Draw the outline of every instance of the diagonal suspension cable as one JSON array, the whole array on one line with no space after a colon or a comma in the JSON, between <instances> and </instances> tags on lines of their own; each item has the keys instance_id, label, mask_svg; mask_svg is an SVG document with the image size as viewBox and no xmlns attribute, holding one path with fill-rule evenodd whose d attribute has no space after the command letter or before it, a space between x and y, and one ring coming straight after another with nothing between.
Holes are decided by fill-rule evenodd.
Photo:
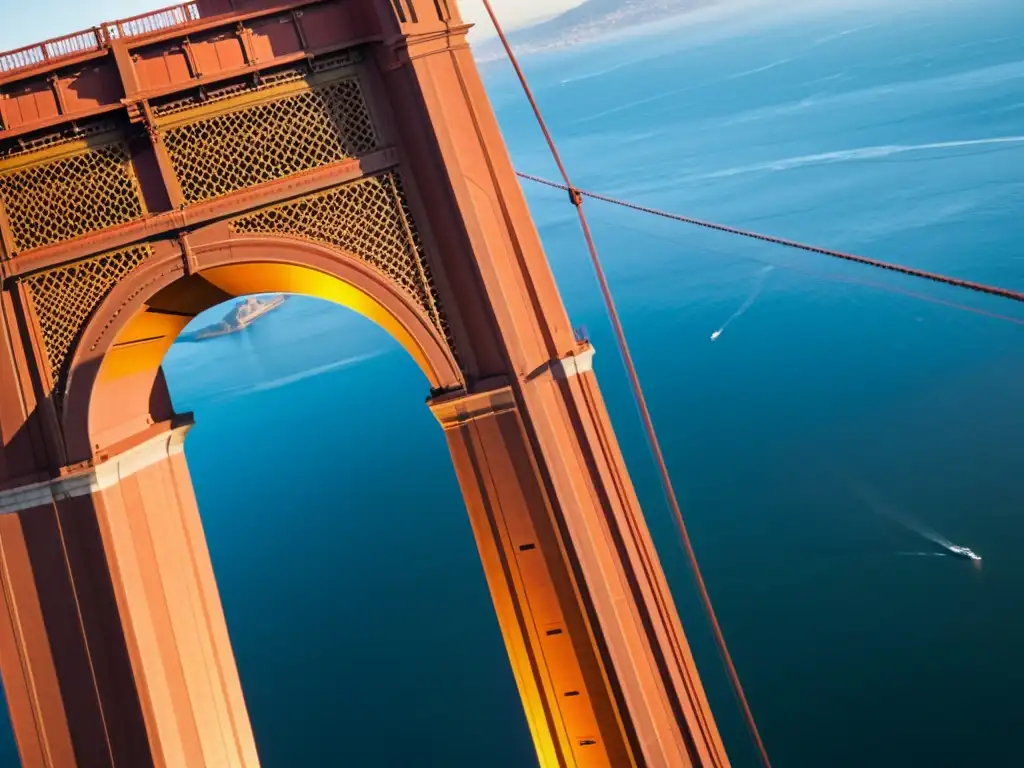
<instances>
[{"instance_id":1,"label":"diagonal suspension cable","mask_svg":"<svg viewBox=\"0 0 1024 768\"><path fill-rule=\"evenodd\" d=\"M583 207L583 196L572 184L552 136L521 68L489 0L482 1L528 99L577 213L623 361L629 377L635 401L643 423L650 447L658 467L665 496L671 509L700 594L701 599L732 686L764 768L771 768L771 764L734 664L707 590L670 476L666 461L656 434L653 422L629 348L624 331Z\"/></svg>"},{"instance_id":2,"label":"diagonal suspension cable","mask_svg":"<svg viewBox=\"0 0 1024 768\"><path fill-rule=\"evenodd\" d=\"M1024 302L1024 293L996 286L964 280L940 274L848 253L693 218L584 190L529 174L517 172L518 177L543 185L644 213L700 227L844 260L981 293Z\"/></svg>"},{"instance_id":3,"label":"diagonal suspension cable","mask_svg":"<svg viewBox=\"0 0 1024 768\"><path fill-rule=\"evenodd\" d=\"M678 236L665 234L632 226L613 220L604 220L603 224L641 235L651 237L696 251L714 255L727 259L727 263L747 262L786 270L819 280L862 286L884 292L908 297L920 301L1024 327L1024 317L1015 317L889 284L836 274L829 274L750 255L743 255L689 242Z\"/></svg>"}]
</instances>

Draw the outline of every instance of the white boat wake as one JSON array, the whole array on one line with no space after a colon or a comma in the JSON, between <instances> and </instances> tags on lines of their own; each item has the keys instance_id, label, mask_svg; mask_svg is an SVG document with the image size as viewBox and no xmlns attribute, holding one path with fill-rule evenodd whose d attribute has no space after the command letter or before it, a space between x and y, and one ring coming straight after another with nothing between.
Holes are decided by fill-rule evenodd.
<instances>
[{"instance_id":1,"label":"white boat wake","mask_svg":"<svg viewBox=\"0 0 1024 768\"><path fill-rule=\"evenodd\" d=\"M822 153L783 158L761 163L725 169L702 175L699 179L719 179L754 173L771 172L781 172L811 166L841 163L877 160L908 153L921 153L996 145L1012 145L1024 143L1024 134L994 137L926 143L911 145L886 145L868 146Z\"/></svg>"},{"instance_id":2,"label":"white boat wake","mask_svg":"<svg viewBox=\"0 0 1024 768\"><path fill-rule=\"evenodd\" d=\"M851 487L856 494L875 513L892 521L910 531L948 551L954 544L948 539L922 522L913 518L898 508L881 500L865 487L859 484L850 483Z\"/></svg>"},{"instance_id":3,"label":"white boat wake","mask_svg":"<svg viewBox=\"0 0 1024 768\"><path fill-rule=\"evenodd\" d=\"M949 553L945 552L897 552L896 556L915 557L950 557Z\"/></svg>"},{"instance_id":4,"label":"white boat wake","mask_svg":"<svg viewBox=\"0 0 1024 768\"><path fill-rule=\"evenodd\" d=\"M351 367L387 354L384 350L370 353L362 354L279 378L252 384L245 384L229 388L216 393L217 399L232 399L282 388L341 369Z\"/></svg>"},{"instance_id":5,"label":"white boat wake","mask_svg":"<svg viewBox=\"0 0 1024 768\"><path fill-rule=\"evenodd\" d=\"M902 556L951 556L974 561L976 565L980 566L982 558L968 548L957 545L924 523L912 517L902 510L881 500L865 487L857 483L847 482L855 493L873 512L898 524L911 532L936 545L944 551L924 553L897 553Z\"/></svg>"},{"instance_id":6,"label":"white boat wake","mask_svg":"<svg viewBox=\"0 0 1024 768\"><path fill-rule=\"evenodd\" d=\"M760 279L754 291L742 306L717 330L711 335L710 339L713 343L722 336L730 324L744 315L755 303L763 291L769 275L776 267L769 265L762 269L760 273Z\"/></svg>"}]
</instances>

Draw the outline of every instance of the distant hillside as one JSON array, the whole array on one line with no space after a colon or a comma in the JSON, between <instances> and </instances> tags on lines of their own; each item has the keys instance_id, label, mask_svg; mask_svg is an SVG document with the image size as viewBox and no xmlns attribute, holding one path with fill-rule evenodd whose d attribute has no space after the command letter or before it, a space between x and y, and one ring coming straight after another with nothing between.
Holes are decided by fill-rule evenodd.
<instances>
[{"instance_id":1,"label":"distant hillside","mask_svg":"<svg viewBox=\"0 0 1024 768\"><path fill-rule=\"evenodd\" d=\"M569 46L590 40L631 27L652 22L714 4L718 0L587 0L583 4L544 22L512 32L508 37L518 52L531 52ZM500 44L493 38L473 46L480 61L491 60L501 55Z\"/></svg>"}]
</instances>

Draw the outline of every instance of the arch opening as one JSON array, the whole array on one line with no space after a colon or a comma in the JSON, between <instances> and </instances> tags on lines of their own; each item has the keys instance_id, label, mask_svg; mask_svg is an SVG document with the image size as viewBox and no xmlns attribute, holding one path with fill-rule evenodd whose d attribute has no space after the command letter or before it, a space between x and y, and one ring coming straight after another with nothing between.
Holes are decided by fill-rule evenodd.
<instances>
[{"instance_id":1,"label":"arch opening","mask_svg":"<svg viewBox=\"0 0 1024 768\"><path fill-rule=\"evenodd\" d=\"M194 268L186 275L181 269L181 259L157 259L133 272L104 299L85 328L70 366L63 408L64 431L69 462L84 462L175 416L162 367L165 355L194 317L234 298L265 294L297 295L320 299L345 307L385 330L408 354L424 374L433 393L462 387L463 378L451 349L436 323L409 295L386 276L352 256L315 243L276 236L230 240L196 249Z\"/></svg>"}]
</instances>

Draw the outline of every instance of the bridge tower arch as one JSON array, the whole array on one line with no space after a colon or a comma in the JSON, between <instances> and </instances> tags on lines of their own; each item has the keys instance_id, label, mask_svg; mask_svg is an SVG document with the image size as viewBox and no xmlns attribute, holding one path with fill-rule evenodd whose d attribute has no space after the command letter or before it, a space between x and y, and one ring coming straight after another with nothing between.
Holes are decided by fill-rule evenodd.
<instances>
[{"instance_id":1,"label":"bridge tower arch","mask_svg":"<svg viewBox=\"0 0 1024 768\"><path fill-rule=\"evenodd\" d=\"M97 27L91 44L57 57L44 53L0 74L0 438L0 668L25 766L257 766L258 758L183 451L190 418L173 412L160 367L164 353L191 317L230 296L264 292L302 293L343 303L385 327L420 365L432 386L428 404L446 435L540 763L543 767L725 766L729 765L594 375L592 346L575 338L471 54L454 0L209 0L140 26L137 21Z\"/></svg>"}]
</instances>

